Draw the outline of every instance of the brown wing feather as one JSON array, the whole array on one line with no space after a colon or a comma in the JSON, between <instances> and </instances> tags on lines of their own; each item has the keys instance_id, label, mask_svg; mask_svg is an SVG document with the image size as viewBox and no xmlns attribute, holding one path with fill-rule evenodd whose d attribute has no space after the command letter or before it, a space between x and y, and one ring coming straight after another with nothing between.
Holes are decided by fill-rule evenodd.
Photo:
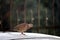
<instances>
[{"instance_id":1,"label":"brown wing feather","mask_svg":"<svg viewBox=\"0 0 60 40\"><path fill-rule=\"evenodd\" d=\"M23 23L16 26L17 31L22 32L24 32L31 28L27 23Z\"/></svg>"}]
</instances>

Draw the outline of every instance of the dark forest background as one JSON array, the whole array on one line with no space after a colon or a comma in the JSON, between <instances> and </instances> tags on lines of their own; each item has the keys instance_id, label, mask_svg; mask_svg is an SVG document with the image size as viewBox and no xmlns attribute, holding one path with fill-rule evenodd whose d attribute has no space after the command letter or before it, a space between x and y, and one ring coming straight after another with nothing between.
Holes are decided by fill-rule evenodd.
<instances>
[{"instance_id":1,"label":"dark forest background","mask_svg":"<svg viewBox=\"0 0 60 40\"><path fill-rule=\"evenodd\" d=\"M60 36L60 31L59 33L60 29L60 0L0 0L0 31L15 31L13 29L15 25L16 27L16 25L21 23L25 21L23 20L26 20L27 23L33 23L34 25L34 27L26 32L42 33L47 34ZM26 15L26 19L23 18L25 18L25 17Z\"/></svg>"}]
</instances>

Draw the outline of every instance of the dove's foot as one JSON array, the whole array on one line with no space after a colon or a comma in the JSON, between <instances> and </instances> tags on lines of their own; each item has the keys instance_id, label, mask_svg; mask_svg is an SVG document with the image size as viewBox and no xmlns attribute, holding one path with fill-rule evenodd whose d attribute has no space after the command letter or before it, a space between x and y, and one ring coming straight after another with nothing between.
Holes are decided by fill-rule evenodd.
<instances>
[{"instance_id":1,"label":"dove's foot","mask_svg":"<svg viewBox=\"0 0 60 40\"><path fill-rule=\"evenodd\" d=\"M21 34L24 35L26 34Z\"/></svg>"},{"instance_id":2,"label":"dove's foot","mask_svg":"<svg viewBox=\"0 0 60 40\"><path fill-rule=\"evenodd\" d=\"M22 33L20 34L24 35L26 34Z\"/></svg>"}]
</instances>

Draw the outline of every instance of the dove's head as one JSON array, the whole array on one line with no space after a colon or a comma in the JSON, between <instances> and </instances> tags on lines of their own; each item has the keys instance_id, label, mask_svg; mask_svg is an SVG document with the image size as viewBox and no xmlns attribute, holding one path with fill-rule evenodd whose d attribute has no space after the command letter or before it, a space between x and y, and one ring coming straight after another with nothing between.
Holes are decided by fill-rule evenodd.
<instances>
[{"instance_id":1,"label":"dove's head","mask_svg":"<svg viewBox=\"0 0 60 40\"><path fill-rule=\"evenodd\" d=\"M33 24L28 24L29 28L32 28L33 26Z\"/></svg>"}]
</instances>

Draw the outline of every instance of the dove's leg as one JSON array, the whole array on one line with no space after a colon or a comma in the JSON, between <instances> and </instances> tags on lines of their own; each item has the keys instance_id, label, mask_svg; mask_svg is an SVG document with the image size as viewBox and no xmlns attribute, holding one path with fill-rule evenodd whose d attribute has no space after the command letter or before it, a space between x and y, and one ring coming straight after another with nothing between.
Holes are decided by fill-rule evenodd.
<instances>
[{"instance_id":1,"label":"dove's leg","mask_svg":"<svg viewBox=\"0 0 60 40\"><path fill-rule=\"evenodd\" d=\"M24 32L21 32L22 35L25 35Z\"/></svg>"}]
</instances>

